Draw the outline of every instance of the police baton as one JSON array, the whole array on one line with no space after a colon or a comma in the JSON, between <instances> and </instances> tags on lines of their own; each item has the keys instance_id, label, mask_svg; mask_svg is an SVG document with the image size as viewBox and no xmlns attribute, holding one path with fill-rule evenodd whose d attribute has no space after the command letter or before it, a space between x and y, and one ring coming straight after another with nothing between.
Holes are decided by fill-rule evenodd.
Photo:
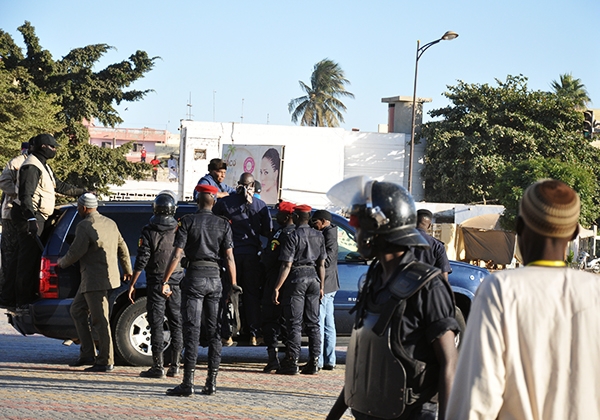
<instances>
[{"instance_id":1,"label":"police baton","mask_svg":"<svg viewBox=\"0 0 600 420\"><path fill-rule=\"evenodd\" d=\"M32 234L33 238L34 236L35 241L39 248L42 253L44 250L44 246L41 241L38 235L36 234Z\"/></svg>"}]
</instances>

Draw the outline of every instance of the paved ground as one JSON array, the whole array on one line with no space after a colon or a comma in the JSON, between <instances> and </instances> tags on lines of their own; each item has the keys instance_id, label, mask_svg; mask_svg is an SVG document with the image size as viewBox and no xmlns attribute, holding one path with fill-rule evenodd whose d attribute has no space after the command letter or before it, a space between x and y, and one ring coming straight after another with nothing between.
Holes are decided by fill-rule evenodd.
<instances>
[{"instance_id":1,"label":"paved ground","mask_svg":"<svg viewBox=\"0 0 600 420\"><path fill-rule=\"evenodd\" d=\"M13 419L118 419L122 418L137 419L301 419L324 418L343 386L344 366L340 364L334 371L323 371L313 376L304 375L288 376L261 373L261 369L265 362L266 354L265 348L236 347L223 349L223 365L218 377L218 392L213 396L196 395L188 398L164 396L165 389L179 384L181 378L149 379L138 377L141 368L117 366L113 372L90 374L82 372L82 368L70 368L67 363L78 356L78 346L64 347L60 341L36 335L23 337L8 325L4 316L0 311L0 414L0 418ZM202 349L197 370L196 386L203 384L206 370L206 351ZM337 353L341 363L345 358L345 347L339 347ZM352 418L347 411L345 419ZM306 348L302 354L306 359Z\"/></svg>"}]
</instances>

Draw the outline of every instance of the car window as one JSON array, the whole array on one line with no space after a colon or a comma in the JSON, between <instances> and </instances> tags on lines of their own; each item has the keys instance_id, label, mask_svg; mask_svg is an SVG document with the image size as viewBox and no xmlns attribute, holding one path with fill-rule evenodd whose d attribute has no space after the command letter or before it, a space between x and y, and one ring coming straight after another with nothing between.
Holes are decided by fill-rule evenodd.
<instances>
[{"instance_id":1,"label":"car window","mask_svg":"<svg viewBox=\"0 0 600 420\"><path fill-rule=\"evenodd\" d=\"M130 255L136 256L138 240L143 226L147 224L152 215L152 207L150 206L147 208L135 208L133 213L131 208L126 211L120 211L116 208L107 209L106 207L99 207L99 212L115 221L119 228L119 230L125 241L128 247ZM75 232L77 225L82 219L77 215L68 232L66 242L71 244L75 236Z\"/></svg>"},{"instance_id":2,"label":"car window","mask_svg":"<svg viewBox=\"0 0 600 420\"><path fill-rule=\"evenodd\" d=\"M357 246L354 237L353 233L350 232L339 226L338 227L338 261L343 261L347 259L348 254L357 252Z\"/></svg>"}]
</instances>

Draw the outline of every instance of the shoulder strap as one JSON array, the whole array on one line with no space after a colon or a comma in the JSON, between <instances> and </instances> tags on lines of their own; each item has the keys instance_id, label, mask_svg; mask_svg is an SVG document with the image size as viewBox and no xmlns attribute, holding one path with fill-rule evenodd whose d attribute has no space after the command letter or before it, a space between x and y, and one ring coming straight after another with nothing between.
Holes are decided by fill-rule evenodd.
<instances>
[{"instance_id":1,"label":"shoulder strap","mask_svg":"<svg viewBox=\"0 0 600 420\"><path fill-rule=\"evenodd\" d=\"M380 336L385 332L398 305L405 301L416 293L430 281L435 277L441 273L440 269L417 261L413 261L406 266L398 273L394 274L388 286L392 296L383 309L376 324L373 328L373 332Z\"/></svg>"}]
</instances>

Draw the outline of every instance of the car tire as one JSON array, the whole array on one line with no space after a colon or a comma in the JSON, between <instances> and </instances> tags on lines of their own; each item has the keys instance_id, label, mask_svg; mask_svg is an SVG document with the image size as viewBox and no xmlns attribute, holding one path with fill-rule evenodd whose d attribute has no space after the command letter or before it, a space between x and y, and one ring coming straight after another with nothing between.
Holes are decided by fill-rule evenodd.
<instances>
[{"instance_id":1,"label":"car tire","mask_svg":"<svg viewBox=\"0 0 600 420\"><path fill-rule=\"evenodd\" d=\"M455 339L455 343L458 350L460 347L462 343L462 337L465 331L466 327L466 323L462 310L457 306L455 306L455 319L457 320L460 330L460 332L456 335Z\"/></svg>"},{"instance_id":2,"label":"car tire","mask_svg":"<svg viewBox=\"0 0 600 420\"><path fill-rule=\"evenodd\" d=\"M127 364L135 366L152 366L151 337L150 326L147 319L146 303L147 297L142 297L133 304L126 307L120 314L116 322L114 333L114 339L116 356L121 359ZM165 351L170 341L170 334L165 330Z\"/></svg>"}]
</instances>

